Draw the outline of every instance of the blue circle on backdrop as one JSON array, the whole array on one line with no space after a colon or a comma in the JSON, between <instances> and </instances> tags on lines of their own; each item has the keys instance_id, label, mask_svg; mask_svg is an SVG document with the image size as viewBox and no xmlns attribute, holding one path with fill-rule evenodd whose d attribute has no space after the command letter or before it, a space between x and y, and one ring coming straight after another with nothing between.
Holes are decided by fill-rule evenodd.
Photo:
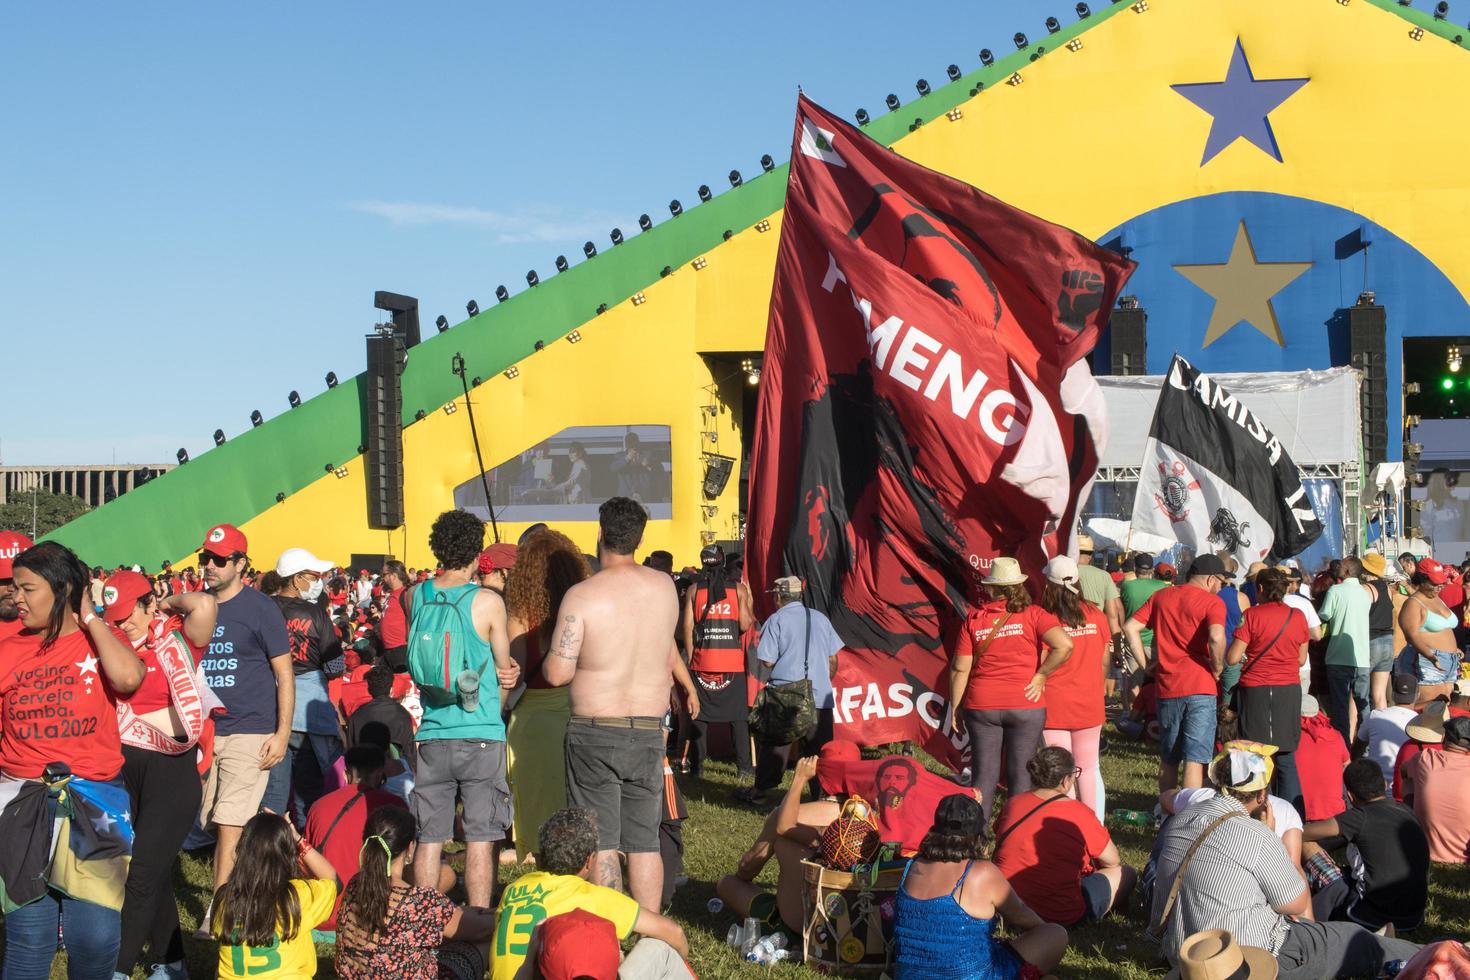
<instances>
[{"instance_id":1,"label":"blue circle on backdrop","mask_svg":"<svg viewBox=\"0 0 1470 980\"><path fill-rule=\"evenodd\" d=\"M1400 387L1403 337L1470 335L1470 304L1449 279L1419 250L1389 230L1343 208L1291 196L1253 192L1230 192L1172 203L1133 218L1098 239L1106 245L1128 247L1138 267L1124 292L1136 296L1148 315L1148 373L1163 374L1176 350L1201 369L1212 372L1297 371L1347 365L1351 357L1345 310L1355 304L1360 293L1371 289L1387 312L1387 381L1391 392ZM1228 262L1243 219L1258 262L1312 263L1310 268L1275 294L1271 301L1285 346L1281 346L1245 321L1236 324L1206 348L1202 345L1216 300L1173 267ZM1389 397L1389 432L1399 428L1400 399ZM1095 364L1107 364L1111 344L1105 334ZM1390 456L1397 459L1400 448L1390 439Z\"/></svg>"}]
</instances>

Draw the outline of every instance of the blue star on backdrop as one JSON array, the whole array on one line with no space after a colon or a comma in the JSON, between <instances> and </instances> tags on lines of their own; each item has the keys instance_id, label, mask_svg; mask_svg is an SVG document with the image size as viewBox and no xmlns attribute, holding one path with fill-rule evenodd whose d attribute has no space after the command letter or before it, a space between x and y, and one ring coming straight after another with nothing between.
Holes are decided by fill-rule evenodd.
<instances>
[{"instance_id":1,"label":"blue star on backdrop","mask_svg":"<svg viewBox=\"0 0 1470 980\"><path fill-rule=\"evenodd\" d=\"M1309 78L1269 79L1257 80L1252 72L1241 42L1237 39L1226 77L1222 82L1172 84L1172 89L1212 116L1213 120L1201 164L1201 168L1236 140L1244 138L1280 162L1282 158L1268 115L1308 82Z\"/></svg>"}]
</instances>

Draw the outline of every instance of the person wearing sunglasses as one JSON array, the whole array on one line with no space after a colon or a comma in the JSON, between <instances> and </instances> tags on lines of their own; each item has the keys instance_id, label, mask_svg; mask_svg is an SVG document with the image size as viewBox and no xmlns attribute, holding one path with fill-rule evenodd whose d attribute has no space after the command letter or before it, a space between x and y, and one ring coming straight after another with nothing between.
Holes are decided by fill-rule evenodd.
<instances>
[{"instance_id":1,"label":"person wearing sunglasses","mask_svg":"<svg viewBox=\"0 0 1470 980\"><path fill-rule=\"evenodd\" d=\"M202 664L209 687L224 705L227 713L217 720L212 760L206 774L200 822L204 828L214 825L217 843L214 858L214 889L216 893L230 877L242 828L259 811L271 770L285 758L291 734L295 696L290 642L282 612L271 599L245 584L242 577L249 565L247 536L228 523L210 528L199 550L199 565L204 583L218 604L217 625ZM207 938L212 908L207 908L199 929Z\"/></svg>"}]
</instances>

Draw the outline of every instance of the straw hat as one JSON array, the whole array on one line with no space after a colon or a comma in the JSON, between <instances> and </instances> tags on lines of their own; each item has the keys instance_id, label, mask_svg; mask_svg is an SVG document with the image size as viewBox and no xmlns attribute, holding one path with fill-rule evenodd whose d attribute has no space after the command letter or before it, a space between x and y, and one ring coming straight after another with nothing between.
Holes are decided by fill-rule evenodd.
<instances>
[{"instance_id":1,"label":"straw hat","mask_svg":"<svg viewBox=\"0 0 1470 980\"><path fill-rule=\"evenodd\" d=\"M1387 565L1384 556L1378 552L1370 551L1364 553L1360 559L1362 567L1369 574L1380 578L1384 577L1387 570Z\"/></svg>"},{"instance_id":2,"label":"straw hat","mask_svg":"<svg viewBox=\"0 0 1470 980\"><path fill-rule=\"evenodd\" d=\"M989 574L981 580L983 584L1005 586L1026 584L1027 579L1016 559L1007 557L998 557L993 560L991 566Z\"/></svg>"},{"instance_id":3,"label":"straw hat","mask_svg":"<svg viewBox=\"0 0 1470 980\"><path fill-rule=\"evenodd\" d=\"M1429 703L1421 710L1419 714L1406 725L1405 731L1409 738L1422 743L1431 744L1441 744L1444 739L1444 730L1446 707L1446 702L1436 700Z\"/></svg>"},{"instance_id":4,"label":"straw hat","mask_svg":"<svg viewBox=\"0 0 1470 980\"><path fill-rule=\"evenodd\" d=\"M1208 930L1191 935L1181 944L1175 968L1168 974L1166 980L1274 980L1278 975L1278 966L1275 957L1265 949L1239 945L1227 930Z\"/></svg>"}]
</instances>

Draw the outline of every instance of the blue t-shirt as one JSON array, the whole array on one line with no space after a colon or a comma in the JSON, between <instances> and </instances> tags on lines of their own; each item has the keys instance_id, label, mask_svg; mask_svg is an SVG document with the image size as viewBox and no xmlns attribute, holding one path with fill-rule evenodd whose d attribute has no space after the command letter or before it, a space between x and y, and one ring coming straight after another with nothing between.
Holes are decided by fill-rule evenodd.
<instances>
[{"instance_id":1,"label":"blue t-shirt","mask_svg":"<svg viewBox=\"0 0 1470 980\"><path fill-rule=\"evenodd\" d=\"M290 655L290 643L282 613L271 599L247 585L230 600L219 603L217 625L202 665L209 687L225 706L227 713L216 719L216 734L272 734L276 730L277 714L276 685L270 659Z\"/></svg>"},{"instance_id":2,"label":"blue t-shirt","mask_svg":"<svg viewBox=\"0 0 1470 980\"><path fill-rule=\"evenodd\" d=\"M803 678L804 645L809 643L808 676L812 683L814 703L817 708L832 708L834 703L828 660L845 646L826 616L817 610L809 610L799 602L789 602L776 611L762 626L757 658L763 663L774 666L768 683L775 685L795 682ZM810 619L810 633L808 638L807 615Z\"/></svg>"}]
</instances>

